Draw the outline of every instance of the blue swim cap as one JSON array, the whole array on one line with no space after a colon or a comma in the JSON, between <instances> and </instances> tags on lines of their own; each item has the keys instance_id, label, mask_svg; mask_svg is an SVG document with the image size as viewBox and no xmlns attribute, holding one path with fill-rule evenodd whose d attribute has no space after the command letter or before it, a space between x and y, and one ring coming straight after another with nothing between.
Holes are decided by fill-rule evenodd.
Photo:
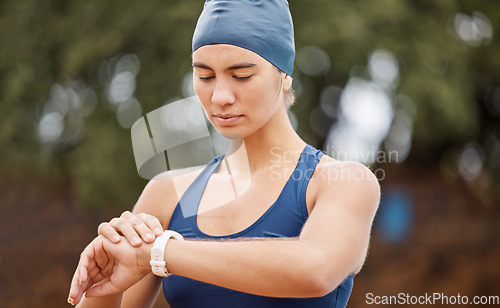
<instances>
[{"instance_id":1,"label":"blue swim cap","mask_svg":"<svg viewBox=\"0 0 500 308\"><path fill-rule=\"evenodd\" d=\"M228 44L238 46L253 51L271 63L284 73L292 75L295 55L293 24L287 0L206 0L203 10L198 20L193 37L192 46L193 52L201 46L216 44Z\"/></svg>"}]
</instances>

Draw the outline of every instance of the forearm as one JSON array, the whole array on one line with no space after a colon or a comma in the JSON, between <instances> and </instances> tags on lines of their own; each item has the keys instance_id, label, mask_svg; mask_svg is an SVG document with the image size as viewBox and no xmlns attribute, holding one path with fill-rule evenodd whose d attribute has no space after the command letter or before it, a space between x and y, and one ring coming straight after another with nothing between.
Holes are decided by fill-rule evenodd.
<instances>
[{"instance_id":1,"label":"forearm","mask_svg":"<svg viewBox=\"0 0 500 308\"><path fill-rule=\"evenodd\" d=\"M305 242L297 239L253 239L251 240L225 241L181 241L171 240L167 245L165 254L168 268L171 273L178 275L240 291L264 296L281 297L310 297L323 295L325 289L325 282L321 273L324 256L322 252Z\"/></svg>"},{"instance_id":2,"label":"forearm","mask_svg":"<svg viewBox=\"0 0 500 308\"><path fill-rule=\"evenodd\" d=\"M155 301L161 286L159 278L151 274L150 276L147 276L129 289L123 293L113 294L108 296L87 298L84 297L77 307L82 308L110 308L117 307L124 308L147 307L152 307Z\"/></svg>"},{"instance_id":3,"label":"forearm","mask_svg":"<svg viewBox=\"0 0 500 308\"><path fill-rule=\"evenodd\" d=\"M120 293L102 297L86 298L82 298L82 301L75 307L80 308L112 308L116 307L117 308L121 307L122 294Z\"/></svg>"}]
</instances>

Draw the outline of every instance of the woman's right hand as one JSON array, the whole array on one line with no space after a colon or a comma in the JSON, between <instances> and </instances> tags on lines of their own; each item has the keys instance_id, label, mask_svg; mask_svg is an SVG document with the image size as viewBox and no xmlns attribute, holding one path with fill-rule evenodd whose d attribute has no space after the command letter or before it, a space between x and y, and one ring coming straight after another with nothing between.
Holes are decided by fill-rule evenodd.
<instances>
[{"instance_id":1,"label":"woman's right hand","mask_svg":"<svg viewBox=\"0 0 500 308\"><path fill-rule=\"evenodd\" d=\"M96 297L110 295L123 292L138 282L145 276L152 271L149 264L151 244L145 244L138 248L134 248L125 241L117 244L113 244L102 236L98 236L87 246L81 254L79 262L71 283L68 302L74 305L79 303L84 293L89 297Z\"/></svg>"},{"instance_id":2,"label":"woman's right hand","mask_svg":"<svg viewBox=\"0 0 500 308\"><path fill-rule=\"evenodd\" d=\"M157 236L163 234L163 228L159 220L154 216L148 214L142 213L135 214L125 210L120 217L114 217L111 221L102 223L98 226L98 234L103 236L114 243L119 243L121 239L121 236L125 237L132 246L137 247L141 245L143 241L147 243L153 243Z\"/></svg>"}]
</instances>

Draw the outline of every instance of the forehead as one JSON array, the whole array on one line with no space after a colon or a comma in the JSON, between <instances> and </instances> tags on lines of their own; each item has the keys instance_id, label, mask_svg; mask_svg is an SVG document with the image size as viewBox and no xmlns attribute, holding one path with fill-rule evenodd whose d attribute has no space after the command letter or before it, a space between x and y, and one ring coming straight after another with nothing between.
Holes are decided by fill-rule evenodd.
<instances>
[{"instance_id":1,"label":"forehead","mask_svg":"<svg viewBox=\"0 0 500 308\"><path fill-rule=\"evenodd\" d=\"M235 63L243 62L252 63L258 66L271 66L273 65L256 53L244 48L233 45L225 44L216 44L214 45L206 45L199 48L192 54L193 63L202 63L212 67L219 66L229 66Z\"/></svg>"}]
</instances>

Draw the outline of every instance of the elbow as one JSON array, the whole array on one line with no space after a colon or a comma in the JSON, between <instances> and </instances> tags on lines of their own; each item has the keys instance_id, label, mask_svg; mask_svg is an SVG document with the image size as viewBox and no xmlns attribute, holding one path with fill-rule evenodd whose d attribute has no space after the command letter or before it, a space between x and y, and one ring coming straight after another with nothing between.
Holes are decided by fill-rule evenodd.
<instances>
[{"instance_id":1,"label":"elbow","mask_svg":"<svg viewBox=\"0 0 500 308\"><path fill-rule=\"evenodd\" d=\"M322 256L310 263L310 264L300 276L301 276L303 291L304 292L303 297L321 297L326 295L333 291L340 283L342 281L338 281L338 275L332 265L331 259L324 256Z\"/></svg>"},{"instance_id":2,"label":"elbow","mask_svg":"<svg viewBox=\"0 0 500 308\"><path fill-rule=\"evenodd\" d=\"M308 283L307 292L308 293L307 297L322 297L328 294L334 290L337 286L337 284L333 283L331 279L325 275L317 274L319 275L311 275L310 279L308 279Z\"/></svg>"}]
</instances>

